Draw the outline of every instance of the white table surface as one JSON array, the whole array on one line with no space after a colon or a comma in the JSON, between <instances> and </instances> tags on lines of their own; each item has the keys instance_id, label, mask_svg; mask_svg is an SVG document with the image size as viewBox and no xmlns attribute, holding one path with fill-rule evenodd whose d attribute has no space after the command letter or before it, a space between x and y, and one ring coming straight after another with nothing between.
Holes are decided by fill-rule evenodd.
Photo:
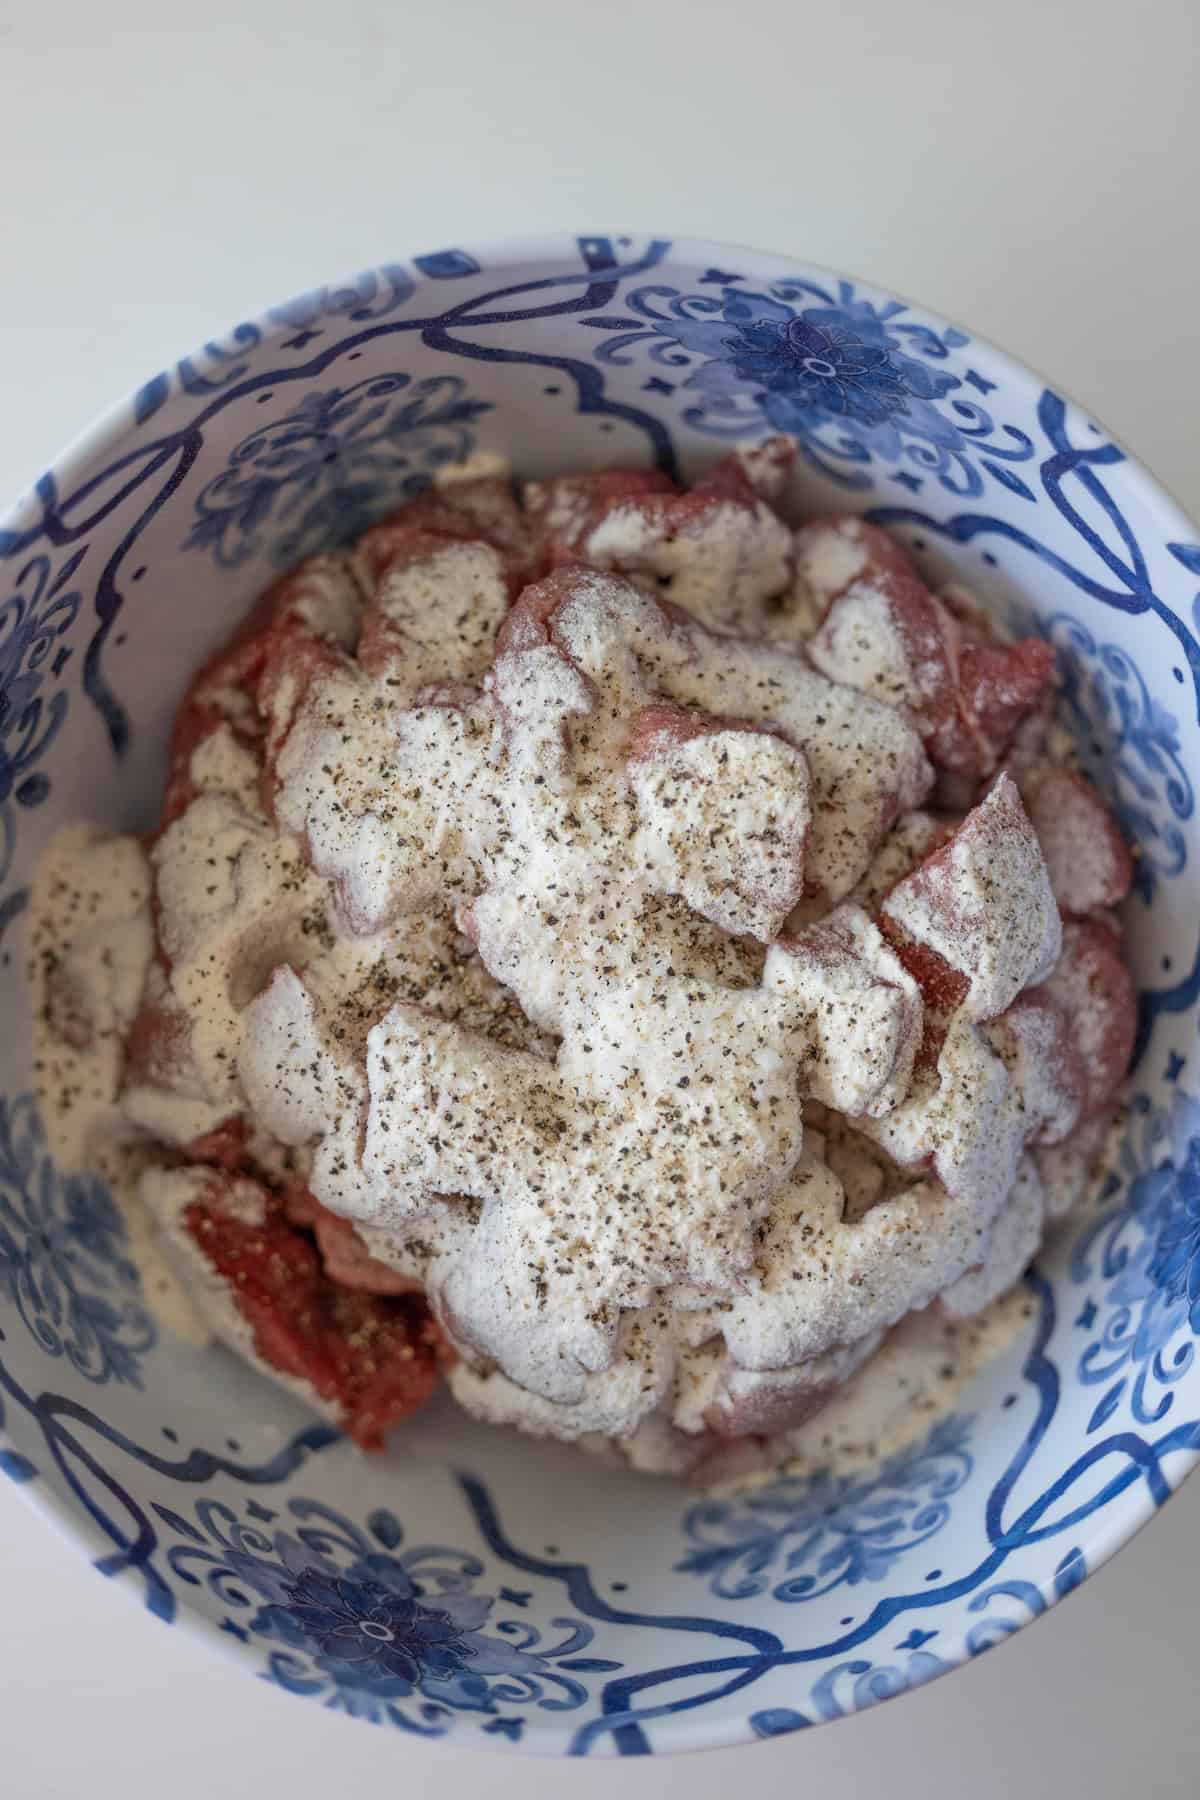
<instances>
[{"instance_id":1,"label":"white table surface","mask_svg":"<svg viewBox=\"0 0 1200 1800\"><path fill-rule=\"evenodd\" d=\"M1200 168L1200 33L1190 0L1149 0L1139 13L1112 0L793 0L790 5L704 0L427 0L420 17L400 0L61 1L44 9L0 0L0 164L7 182L0 283L0 499L22 489L80 426L159 367L260 306L393 255L543 230L640 228L760 244L846 269L917 297L999 341L1078 395L1200 515L1200 248L1195 195ZM767 1790L886 1796L1194 1795L1200 1787L1200 1715L1190 1661L1200 1590L1200 1477L1134 1545L1047 1619L963 1672L849 1724L756 1748L650 1765L581 1764L569 1770L570 1792L708 1800L754 1778ZM178 1630L165 1631L98 1579L7 1490L0 1492L0 1791L7 1800L342 1796L380 1780L456 1800L483 1785L496 1800L561 1795L566 1766L396 1742L273 1692Z\"/></svg>"}]
</instances>

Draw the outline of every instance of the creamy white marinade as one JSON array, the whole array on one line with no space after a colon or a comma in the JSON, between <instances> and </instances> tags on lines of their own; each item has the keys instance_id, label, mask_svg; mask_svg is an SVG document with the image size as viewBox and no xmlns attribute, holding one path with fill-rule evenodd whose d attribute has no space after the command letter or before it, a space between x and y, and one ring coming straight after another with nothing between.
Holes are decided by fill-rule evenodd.
<instances>
[{"instance_id":1,"label":"creamy white marinade","mask_svg":"<svg viewBox=\"0 0 1200 1800\"><path fill-rule=\"evenodd\" d=\"M230 1239L268 1226L280 1204L314 1237L329 1276L380 1296L423 1290L453 1352L447 1382L469 1412L547 1435L615 1446L637 1466L719 1477L749 1453L772 1466L916 1429L1020 1312L1007 1295L1093 1153L1120 1069L1130 997L1110 923L1129 862L1099 797L1050 751L1049 653L991 638L965 595L931 596L894 543L850 520L789 530L772 508L789 461L777 442L733 461L689 495L646 479L537 483L518 509L499 479L464 479L371 532L350 556L317 558L280 587L259 665L227 661L190 696L194 729L174 762L168 821L146 846L73 827L47 856L35 893L34 966L42 1099L64 1158L135 1157L138 1195L176 1272L225 1340L268 1367L272 1359L198 1235L198 1217ZM917 1377L936 1354L956 1378Z\"/></svg>"}]
</instances>

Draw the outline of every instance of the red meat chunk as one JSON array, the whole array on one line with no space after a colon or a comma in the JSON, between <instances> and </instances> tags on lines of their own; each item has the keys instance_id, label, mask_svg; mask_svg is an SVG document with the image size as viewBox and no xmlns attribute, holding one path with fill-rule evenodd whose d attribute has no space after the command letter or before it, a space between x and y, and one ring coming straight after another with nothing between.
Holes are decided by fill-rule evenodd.
<instances>
[{"instance_id":1,"label":"red meat chunk","mask_svg":"<svg viewBox=\"0 0 1200 1800\"><path fill-rule=\"evenodd\" d=\"M1114 1097L1127 1072L1135 1038L1137 1018L1137 995L1132 975L1122 960L1120 938L1104 920L1068 920L1064 923L1062 956L1044 988L1059 1003L1071 1024L1084 1075L1083 1120L1101 1115Z\"/></svg>"},{"instance_id":2,"label":"red meat chunk","mask_svg":"<svg viewBox=\"0 0 1200 1800\"><path fill-rule=\"evenodd\" d=\"M416 1297L383 1297L340 1286L327 1275L311 1242L287 1221L281 1202L262 1188L263 1222L250 1224L222 1207L220 1178L214 1175L212 1199L188 1206L185 1225L203 1254L228 1285L240 1313L252 1327L257 1353L275 1368L310 1385L321 1398L335 1405L345 1429L364 1449L381 1449L387 1431L428 1399L438 1380L439 1336L424 1306Z\"/></svg>"},{"instance_id":3,"label":"red meat chunk","mask_svg":"<svg viewBox=\"0 0 1200 1800\"><path fill-rule=\"evenodd\" d=\"M395 511L365 533L354 551L353 566L368 597L374 594L397 558L410 557L417 542L482 541L492 546L502 558L513 596L537 573L539 551L534 528L517 503L508 482L498 477L484 477L433 488Z\"/></svg>"},{"instance_id":4,"label":"red meat chunk","mask_svg":"<svg viewBox=\"0 0 1200 1800\"><path fill-rule=\"evenodd\" d=\"M1129 892L1133 871L1132 857L1115 820L1098 791L1082 775L1056 765L1034 775L1025 785L1025 803L1048 866L1054 895L1063 912L1079 915L1116 906Z\"/></svg>"},{"instance_id":5,"label":"red meat chunk","mask_svg":"<svg viewBox=\"0 0 1200 1800\"><path fill-rule=\"evenodd\" d=\"M664 518L664 504L680 495L675 483L657 470L609 468L527 484L524 493L525 511L533 527L543 569L584 558L585 545L593 532L613 511L632 506L658 527Z\"/></svg>"},{"instance_id":6,"label":"red meat chunk","mask_svg":"<svg viewBox=\"0 0 1200 1800\"><path fill-rule=\"evenodd\" d=\"M917 571L906 549L886 531L853 514L835 514L803 525L795 534L796 571L814 600L820 616L856 581L869 587L886 586L892 579L917 580Z\"/></svg>"},{"instance_id":7,"label":"red meat chunk","mask_svg":"<svg viewBox=\"0 0 1200 1800\"><path fill-rule=\"evenodd\" d=\"M264 681L272 694L281 672L294 668L297 659L309 658L314 673L340 664L337 626L348 627L350 577L339 559L316 556L287 574L267 590L227 644L212 656L190 683L176 715L169 748L169 771L159 829L164 831L196 798L189 765L194 751L224 724L243 747L262 759L264 726L260 710Z\"/></svg>"},{"instance_id":8,"label":"red meat chunk","mask_svg":"<svg viewBox=\"0 0 1200 1800\"><path fill-rule=\"evenodd\" d=\"M1010 646L988 637L984 626L950 610L917 576L896 566L884 567L880 555L869 577L854 578L833 600L823 624L808 646L813 661L826 675L894 704L907 705L932 763L941 770L977 781L995 771L1018 726L1038 705L1053 680L1054 650L1046 641L1031 638Z\"/></svg>"}]
</instances>

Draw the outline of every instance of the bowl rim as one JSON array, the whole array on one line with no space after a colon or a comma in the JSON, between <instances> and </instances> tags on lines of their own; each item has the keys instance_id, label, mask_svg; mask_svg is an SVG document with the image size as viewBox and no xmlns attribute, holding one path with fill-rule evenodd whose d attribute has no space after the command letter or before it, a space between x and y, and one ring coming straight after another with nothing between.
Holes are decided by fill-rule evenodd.
<instances>
[{"instance_id":1,"label":"bowl rim","mask_svg":"<svg viewBox=\"0 0 1200 1800\"><path fill-rule=\"evenodd\" d=\"M857 292L900 302L932 325L963 331L976 351L999 364L1012 379L1059 395L1123 453L1122 479L1146 506L1165 539L1200 541L1200 527L1148 466L1088 408L1030 364L925 303L866 278L785 252L765 250L736 241L670 236L643 230L610 230L602 233L552 232L469 242L480 275L506 268L578 261L580 240L603 236L615 242L650 240L666 242L671 263L719 268L725 259L753 259L752 276L776 280L798 269L833 282L850 281ZM104 450L138 427L134 390L108 405L47 462L42 475L0 508L0 562L7 560L2 534L25 532L39 511L39 489L49 476L61 490ZM1123 1503L1118 1517L1112 1503L1094 1515L1096 1537L1086 1544L1083 1584L1141 1531L1200 1463L1200 1449L1175 1451L1170 1470L1161 1470L1168 1494L1157 1503L1142 1482L1113 1497ZM718 1716L707 1726L701 1713L671 1715L657 1721L653 1753L674 1755L769 1741L752 1731L746 1720ZM18 1479L9 1484L18 1501L45 1520L59 1538L94 1553L112 1548L94 1521L37 1480ZM516 1752L520 1755L558 1756L567 1753L553 1726L532 1731L518 1744L457 1734L433 1741L458 1750ZM206 1613L181 1605L170 1624L217 1651L230 1667L247 1665L248 1647L234 1643ZM259 333L250 355L292 329L280 313L320 289L310 288L263 307L247 320ZM417 290L441 284L421 266L428 258L412 253L388 258L324 287L349 287L364 277L401 264ZM938 1647L943 1666L932 1679L953 1673L972 1660L964 1628L957 1640ZM1009 1636L1025 1630L1066 1596L1048 1577L1031 1581L1042 1596L1042 1609L1021 1622ZM109 1584L146 1611L134 1583L123 1579ZM843 1716L848 1719L906 1691L872 1697ZM598 1752L605 1757L621 1754L607 1745ZM88 1565L104 1574L93 1553ZM0 1428L0 1446L12 1441ZM815 1719L813 1725L833 1723L835 1719Z\"/></svg>"}]
</instances>

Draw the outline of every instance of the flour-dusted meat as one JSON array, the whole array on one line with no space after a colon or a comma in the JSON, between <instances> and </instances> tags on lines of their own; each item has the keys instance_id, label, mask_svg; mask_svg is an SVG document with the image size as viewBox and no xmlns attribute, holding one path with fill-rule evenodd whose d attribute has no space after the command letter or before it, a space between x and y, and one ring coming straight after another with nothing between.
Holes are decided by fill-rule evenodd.
<instances>
[{"instance_id":1,"label":"flour-dusted meat","mask_svg":"<svg viewBox=\"0 0 1200 1800\"><path fill-rule=\"evenodd\" d=\"M142 1179L142 1195L160 1223L175 1257L185 1268L199 1260L205 1267L206 1310L218 1334L250 1349L255 1357L331 1408L339 1423L365 1449L380 1448L388 1431L428 1399L438 1380L439 1338L418 1298L379 1296L334 1281L307 1235L290 1223L279 1200L255 1180L212 1169L150 1170Z\"/></svg>"},{"instance_id":2,"label":"flour-dusted meat","mask_svg":"<svg viewBox=\"0 0 1200 1800\"><path fill-rule=\"evenodd\" d=\"M352 649L358 637L361 594L343 558L323 556L310 559L269 587L227 645L217 650L190 682L174 721L169 751L169 773L159 829L164 829L181 815L203 784L194 765L197 753L213 740L223 740L225 763L241 761L240 782L260 768L264 725L258 702L258 686L264 675L294 664L284 647L290 644L323 648L323 667L332 666L338 651Z\"/></svg>"},{"instance_id":3,"label":"flour-dusted meat","mask_svg":"<svg viewBox=\"0 0 1200 1800\"><path fill-rule=\"evenodd\" d=\"M1073 1023L1084 1075L1082 1114L1085 1120L1099 1115L1110 1105L1126 1073L1133 1048L1137 1019L1137 998L1133 978L1121 955L1120 937L1102 920L1068 920L1063 929L1062 954L1045 987Z\"/></svg>"},{"instance_id":4,"label":"flour-dusted meat","mask_svg":"<svg viewBox=\"0 0 1200 1800\"><path fill-rule=\"evenodd\" d=\"M1050 714L1054 653L1038 640L1007 643L964 590L931 592L900 543L845 515L795 529L779 515L799 465L788 440L771 439L722 459L686 491L656 471L604 470L528 484L450 472L339 555L317 556L282 578L190 686L176 725L166 807L151 840L71 840L40 885L39 1033L61 1091L86 1093L88 1125L130 1144L166 1251L222 1339L375 1446L446 1375L453 1396L473 1414L704 1481L775 1463L869 1410L873 1369L924 1408L956 1331L1018 1278L1047 1225L1079 1192L1130 1054L1135 1001L1112 908L1129 886L1129 857L1098 794L1063 764ZM107 869L129 878L129 898L99 905Z\"/></svg>"},{"instance_id":5,"label":"flour-dusted meat","mask_svg":"<svg viewBox=\"0 0 1200 1800\"><path fill-rule=\"evenodd\" d=\"M1025 804L1045 857L1055 897L1064 913L1081 915L1116 906L1127 895L1132 881L1133 861L1118 824L1096 788L1084 776L1062 766L1044 765L1027 780L1024 791Z\"/></svg>"},{"instance_id":6,"label":"flour-dusted meat","mask_svg":"<svg viewBox=\"0 0 1200 1800\"><path fill-rule=\"evenodd\" d=\"M350 563L366 595L375 594L398 559L407 558L415 540L439 539L443 542L484 542L499 554L513 593L536 574L539 554L534 531L518 505L509 482L495 475L435 485L370 528L359 540Z\"/></svg>"},{"instance_id":7,"label":"flour-dusted meat","mask_svg":"<svg viewBox=\"0 0 1200 1800\"><path fill-rule=\"evenodd\" d=\"M781 487L793 458L790 447L776 443L744 458L734 453L685 493L652 472L607 471L528 485L524 502L540 528L546 564L577 562L618 572L650 585L661 585L671 600L714 629L753 630L764 604L790 586L793 569L791 535L761 492Z\"/></svg>"},{"instance_id":8,"label":"flour-dusted meat","mask_svg":"<svg viewBox=\"0 0 1200 1800\"><path fill-rule=\"evenodd\" d=\"M865 589L885 588L894 578L903 581L916 579L916 570L906 549L886 531L855 515L832 515L801 527L794 536L797 577L809 597L816 622L823 618L830 608L852 585L860 582Z\"/></svg>"},{"instance_id":9,"label":"flour-dusted meat","mask_svg":"<svg viewBox=\"0 0 1200 1800\"><path fill-rule=\"evenodd\" d=\"M1010 645L996 640L961 609L954 611L896 558L892 563L874 551L865 570L839 589L807 647L814 662L825 674L910 711L934 766L951 774L977 779L990 774L999 764L1021 721L1035 709L1054 677L1053 647L1036 638Z\"/></svg>"},{"instance_id":10,"label":"flour-dusted meat","mask_svg":"<svg viewBox=\"0 0 1200 1800\"><path fill-rule=\"evenodd\" d=\"M901 942L914 943L938 957L967 982L962 1002L976 1020L997 1016L1026 987L1044 979L1056 962L1062 942L1061 924L1044 859L1014 783L1004 776L939 849L893 887L881 909L886 926Z\"/></svg>"}]
</instances>

